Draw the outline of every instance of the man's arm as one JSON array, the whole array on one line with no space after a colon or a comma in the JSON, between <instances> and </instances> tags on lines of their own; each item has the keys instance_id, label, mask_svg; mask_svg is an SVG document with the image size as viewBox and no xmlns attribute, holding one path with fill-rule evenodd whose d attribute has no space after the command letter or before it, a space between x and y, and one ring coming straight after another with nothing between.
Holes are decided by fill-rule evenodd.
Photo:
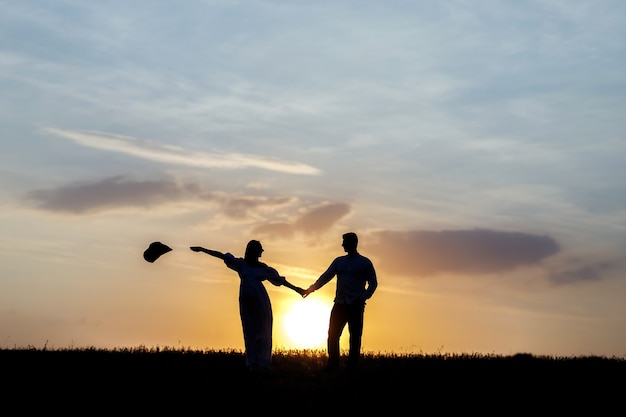
<instances>
[{"instance_id":1,"label":"man's arm","mask_svg":"<svg viewBox=\"0 0 626 417\"><path fill-rule=\"evenodd\" d=\"M336 274L336 258L330 265L325 272L321 274L319 278L307 289L303 292L302 296L306 298L309 294L322 287L332 279Z\"/></svg>"},{"instance_id":2,"label":"man's arm","mask_svg":"<svg viewBox=\"0 0 626 417\"><path fill-rule=\"evenodd\" d=\"M366 278L367 286L365 294L366 299L369 299L374 293L378 285L377 277L375 269L372 263L368 260L369 264L368 271L368 275Z\"/></svg>"}]
</instances>

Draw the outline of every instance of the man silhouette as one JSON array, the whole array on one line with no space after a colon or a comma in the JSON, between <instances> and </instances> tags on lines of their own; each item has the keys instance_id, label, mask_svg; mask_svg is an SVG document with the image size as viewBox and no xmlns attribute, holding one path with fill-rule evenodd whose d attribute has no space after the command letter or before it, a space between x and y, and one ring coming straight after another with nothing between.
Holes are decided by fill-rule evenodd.
<instances>
[{"instance_id":1,"label":"man silhouette","mask_svg":"<svg viewBox=\"0 0 626 417\"><path fill-rule=\"evenodd\" d=\"M378 285L376 273L372 262L357 251L358 241L357 235L352 232L343 234L342 246L347 255L336 257L327 269L302 295L304 298L327 283L337 275L336 292L330 316L327 342L328 356L327 368L333 370L339 368L340 348L340 337L347 323L350 335L349 346L348 369L354 369L358 362L360 355L365 304L375 291Z\"/></svg>"}]
</instances>

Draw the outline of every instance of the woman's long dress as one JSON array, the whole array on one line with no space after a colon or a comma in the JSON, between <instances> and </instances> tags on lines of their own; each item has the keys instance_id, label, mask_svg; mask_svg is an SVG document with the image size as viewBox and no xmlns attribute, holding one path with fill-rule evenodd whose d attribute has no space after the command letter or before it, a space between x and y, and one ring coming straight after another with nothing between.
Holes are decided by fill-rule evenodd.
<instances>
[{"instance_id":1,"label":"woman's long dress","mask_svg":"<svg viewBox=\"0 0 626 417\"><path fill-rule=\"evenodd\" d=\"M276 270L261 263L257 266L250 265L242 258L237 258L226 252L224 259L226 266L237 272L240 278L239 297L239 307L244 339L246 364L247 368L252 371L265 370L269 368L272 354L272 338L273 316L270 298L263 283L266 279L278 287L284 283L285 278L280 276Z\"/></svg>"}]
</instances>

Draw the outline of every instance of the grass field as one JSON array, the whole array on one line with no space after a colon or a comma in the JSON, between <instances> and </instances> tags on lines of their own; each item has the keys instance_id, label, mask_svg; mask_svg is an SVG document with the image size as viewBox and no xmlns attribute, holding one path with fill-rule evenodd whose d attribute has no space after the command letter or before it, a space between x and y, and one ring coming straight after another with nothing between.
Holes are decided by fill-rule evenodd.
<instances>
[{"instance_id":1,"label":"grass field","mask_svg":"<svg viewBox=\"0 0 626 417\"><path fill-rule=\"evenodd\" d=\"M320 415L324 413L403 415L457 415L461 414L502 415L610 415L623 413L626 391L626 360L622 358L588 357L541 357L525 354L506 356L471 354L439 354L431 355L377 354L365 353L358 369L350 373L343 369L330 373L324 370L326 356L323 350L275 351L271 371L262 375L250 375L245 370L243 352L139 347L108 350L91 348L79 349L0 349L4 408L20 415L60 412L64 415L187 415L240 414L245 412L276 413L280 415Z\"/></svg>"}]
</instances>

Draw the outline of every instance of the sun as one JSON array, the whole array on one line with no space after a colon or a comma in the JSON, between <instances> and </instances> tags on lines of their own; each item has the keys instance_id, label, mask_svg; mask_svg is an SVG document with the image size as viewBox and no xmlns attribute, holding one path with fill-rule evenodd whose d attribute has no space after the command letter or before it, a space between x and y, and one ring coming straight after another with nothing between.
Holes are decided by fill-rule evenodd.
<instances>
[{"instance_id":1,"label":"sun","mask_svg":"<svg viewBox=\"0 0 626 417\"><path fill-rule=\"evenodd\" d=\"M284 321L284 327L286 335L289 340L296 348L303 349L316 349L325 347L331 306L322 302L308 299L310 300L300 300L294 303L286 315Z\"/></svg>"}]
</instances>

